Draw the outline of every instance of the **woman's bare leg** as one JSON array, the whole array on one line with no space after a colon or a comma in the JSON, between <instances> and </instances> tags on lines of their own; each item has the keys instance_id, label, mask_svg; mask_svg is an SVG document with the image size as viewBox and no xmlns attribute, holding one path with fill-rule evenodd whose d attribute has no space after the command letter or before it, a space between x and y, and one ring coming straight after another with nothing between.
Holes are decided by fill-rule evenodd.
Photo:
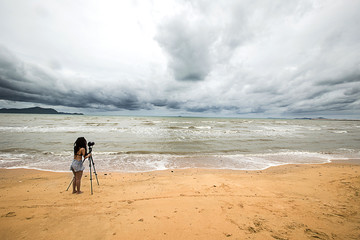
<instances>
[{"instance_id":1,"label":"woman's bare leg","mask_svg":"<svg viewBox=\"0 0 360 240\"><path fill-rule=\"evenodd\" d=\"M73 193L72 191L73 194L76 193L76 172L75 174L74 170L72 170L73 174Z\"/></svg>"},{"instance_id":2,"label":"woman's bare leg","mask_svg":"<svg viewBox=\"0 0 360 240\"><path fill-rule=\"evenodd\" d=\"M82 192L80 190L81 180L83 172L84 171L78 171L80 172L76 172L76 180L77 194L81 194Z\"/></svg>"}]
</instances>

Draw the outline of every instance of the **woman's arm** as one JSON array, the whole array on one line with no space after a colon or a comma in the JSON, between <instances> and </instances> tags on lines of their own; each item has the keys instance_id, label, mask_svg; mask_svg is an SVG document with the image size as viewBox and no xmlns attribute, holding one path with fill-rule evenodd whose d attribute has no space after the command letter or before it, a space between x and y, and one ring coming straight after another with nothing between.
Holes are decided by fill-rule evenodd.
<instances>
[{"instance_id":1,"label":"woman's arm","mask_svg":"<svg viewBox=\"0 0 360 240\"><path fill-rule=\"evenodd\" d=\"M82 148L81 151L81 155L85 157L83 158L86 159L91 156L91 153L90 153L86 155L85 154L86 150L85 152L85 148Z\"/></svg>"}]
</instances>

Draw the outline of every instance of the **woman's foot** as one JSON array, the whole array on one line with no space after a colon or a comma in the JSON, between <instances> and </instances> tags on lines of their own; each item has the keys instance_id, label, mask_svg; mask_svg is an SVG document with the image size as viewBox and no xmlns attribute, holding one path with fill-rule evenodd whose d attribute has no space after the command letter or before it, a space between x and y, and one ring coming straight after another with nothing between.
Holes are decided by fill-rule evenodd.
<instances>
[{"instance_id":1,"label":"woman's foot","mask_svg":"<svg viewBox=\"0 0 360 240\"><path fill-rule=\"evenodd\" d=\"M82 191L78 191L77 194L82 194L83 192Z\"/></svg>"},{"instance_id":2,"label":"woman's foot","mask_svg":"<svg viewBox=\"0 0 360 240\"><path fill-rule=\"evenodd\" d=\"M77 192L78 191L73 191L72 194L76 194Z\"/></svg>"}]
</instances>

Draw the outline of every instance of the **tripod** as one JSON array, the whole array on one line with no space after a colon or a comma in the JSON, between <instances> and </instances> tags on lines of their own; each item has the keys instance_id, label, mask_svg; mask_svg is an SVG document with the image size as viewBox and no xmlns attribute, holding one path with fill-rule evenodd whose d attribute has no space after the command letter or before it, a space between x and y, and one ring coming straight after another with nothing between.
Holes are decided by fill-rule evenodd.
<instances>
[{"instance_id":1,"label":"tripod","mask_svg":"<svg viewBox=\"0 0 360 240\"><path fill-rule=\"evenodd\" d=\"M94 172L97 182L98 186L99 184L99 183L96 170L95 167L94 161L93 160L92 155L90 155L89 160L89 168L90 174L91 190L91 194L93 194L92 179L92 175L91 166L93 166ZM89 153L93 152L92 151L92 147L90 145L89 147Z\"/></svg>"},{"instance_id":2,"label":"tripod","mask_svg":"<svg viewBox=\"0 0 360 240\"><path fill-rule=\"evenodd\" d=\"M96 170L95 167L95 165L91 154L89 158L88 157L89 163L90 178L91 188L91 194L93 194L92 179L92 172L91 168L93 167L94 172L97 182L98 186L99 184L99 183ZM72 178L72 180L66 190L67 192L69 188L70 187L74 180L74 178ZM89 147L89 153L93 152L92 151L92 147L90 145ZM85 159L81 161L84 163L85 161Z\"/></svg>"}]
</instances>

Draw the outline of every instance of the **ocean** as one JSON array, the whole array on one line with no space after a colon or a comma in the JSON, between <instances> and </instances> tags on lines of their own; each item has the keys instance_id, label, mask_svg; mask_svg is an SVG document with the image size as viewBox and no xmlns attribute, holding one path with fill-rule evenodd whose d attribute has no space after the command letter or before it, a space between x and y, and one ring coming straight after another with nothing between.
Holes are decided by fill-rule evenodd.
<instances>
[{"instance_id":1,"label":"ocean","mask_svg":"<svg viewBox=\"0 0 360 240\"><path fill-rule=\"evenodd\" d=\"M47 115L25 114L0 114L0 168L24 168L63 172L68 171L73 157L73 144L78 137L83 136L89 141L95 142L93 149L93 158L97 172L143 172L159 170L193 168L247 170L261 170L273 166L288 164L324 163L339 159L352 159L360 158L360 121L265 119L208 118L164 117L99 116ZM85 165L88 171L88 160Z\"/></svg>"}]
</instances>

